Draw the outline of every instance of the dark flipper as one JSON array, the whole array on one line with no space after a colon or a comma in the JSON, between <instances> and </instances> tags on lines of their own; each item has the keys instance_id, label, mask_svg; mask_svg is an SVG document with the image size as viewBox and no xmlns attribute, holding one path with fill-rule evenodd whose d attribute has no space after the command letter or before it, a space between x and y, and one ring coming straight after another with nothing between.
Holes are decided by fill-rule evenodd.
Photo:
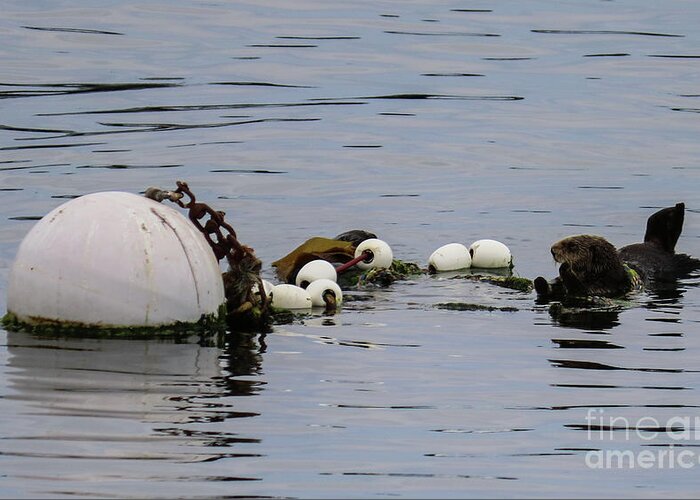
<instances>
[{"instance_id":1,"label":"dark flipper","mask_svg":"<svg viewBox=\"0 0 700 500\"><path fill-rule=\"evenodd\" d=\"M624 262L638 270L647 277L653 279L664 279L680 277L700 268L700 261L685 254L675 254L675 247L683 228L685 206L684 203L678 203L673 207L669 207L658 211L649 217L644 242L625 246L619 250L620 256Z\"/></svg>"},{"instance_id":2,"label":"dark flipper","mask_svg":"<svg viewBox=\"0 0 700 500\"><path fill-rule=\"evenodd\" d=\"M678 203L673 207L665 208L655 213L648 218L646 232L644 239L644 243L650 243L669 253L674 253L676 244L681 234L683 226L685 206L684 203Z\"/></svg>"},{"instance_id":3,"label":"dark flipper","mask_svg":"<svg viewBox=\"0 0 700 500\"><path fill-rule=\"evenodd\" d=\"M541 296L546 296L550 295L550 287L548 281L544 277L538 276L534 281L534 287L537 294Z\"/></svg>"},{"instance_id":4,"label":"dark flipper","mask_svg":"<svg viewBox=\"0 0 700 500\"><path fill-rule=\"evenodd\" d=\"M339 234L333 239L342 241L351 242L354 246L358 246L362 241L373 238L378 238L375 234L367 231L361 230L352 230Z\"/></svg>"}]
</instances>

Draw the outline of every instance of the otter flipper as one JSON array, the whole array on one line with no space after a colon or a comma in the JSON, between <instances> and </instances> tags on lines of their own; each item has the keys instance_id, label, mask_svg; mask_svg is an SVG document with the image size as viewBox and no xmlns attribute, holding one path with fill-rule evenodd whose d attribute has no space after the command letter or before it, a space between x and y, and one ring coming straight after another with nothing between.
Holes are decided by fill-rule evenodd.
<instances>
[{"instance_id":1,"label":"otter flipper","mask_svg":"<svg viewBox=\"0 0 700 500\"><path fill-rule=\"evenodd\" d=\"M661 209L649 217L643 243L631 244L620 249L619 253L624 262L641 271L647 278L656 279L664 279L680 277L700 268L700 260L696 259L685 254L675 254L675 247L683 228L685 205L681 202L672 207Z\"/></svg>"},{"instance_id":2,"label":"otter flipper","mask_svg":"<svg viewBox=\"0 0 700 500\"><path fill-rule=\"evenodd\" d=\"M349 242L356 246L368 239L377 238L376 234L363 230L350 230L336 236L334 239L337 240Z\"/></svg>"},{"instance_id":3,"label":"otter flipper","mask_svg":"<svg viewBox=\"0 0 700 500\"><path fill-rule=\"evenodd\" d=\"M672 207L668 207L658 211L649 217L644 240L645 243L650 243L669 253L674 253L676 244L681 234L684 220L685 205L681 202Z\"/></svg>"}]
</instances>

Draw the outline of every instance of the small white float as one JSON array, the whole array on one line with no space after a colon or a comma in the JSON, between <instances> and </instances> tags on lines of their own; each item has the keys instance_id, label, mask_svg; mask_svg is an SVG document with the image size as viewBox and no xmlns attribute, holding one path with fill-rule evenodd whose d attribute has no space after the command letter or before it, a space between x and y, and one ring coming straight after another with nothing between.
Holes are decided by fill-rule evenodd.
<instances>
[{"instance_id":1,"label":"small white float","mask_svg":"<svg viewBox=\"0 0 700 500\"><path fill-rule=\"evenodd\" d=\"M272 289L275 285L269 281L264 279L262 279L263 289L264 287L265 296L269 299ZM256 295L260 295L259 285L255 284L254 284L252 288L252 292Z\"/></svg>"},{"instance_id":2,"label":"small white float","mask_svg":"<svg viewBox=\"0 0 700 500\"><path fill-rule=\"evenodd\" d=\"M308 291L300 287L289 284L280 284L273 287L270 294L271 300L271 305L276 308L296 310L297 309L310 309L312 306L312 300Z\"/></svg>"},{"instance_id":3,"label":"small white float","mask_svg":"<svg viewBox=\"0 0 700 500\"><path fill-rule=\"evenodd\" d=\"M337 275L335 267L329 262L325 260L319 259L308 262L302 267L297 274L295 282L297 286L305 288L312 282L321 279L328 279L333 281L337 281Z\"/></svg>"},{"instance_id":4,"label":"small white float","mask_svg":"<svg viewBox=\"0 0 700 500\"><path fill-rule=\"evenodd\" d=\"M138 195L122 192L102 192L79 197L57 207L39 221L22 241L9 275L7 298L8 317L20 324L39 326L107 328L157 327L196 323L206 318L224 321L225 300L221 270L212 250L202 235L188 219L174 209Z\"/></svg>"},{"instance_id":5,"label":"small white float","mask_svg":"<svg viewBox=\"0 0 700 500\"><path fill-rule=\"evenodd\" d=\"M310 294L313 307L326 307L329 305L327 295L332 294L331 303L338 307L342 302L342 291L337 283L329 279L322 278L314 281L307 286L306 291Z\"/></svg>"},{"instance_id":6,"label":"small white float","mask_svg":"<svg viewBox=\"0 0 700 500\"><path fill-rule=\"evenodd\" d=\"M355 253L356 258L360 257L363 253L367 252L371 254L368 259L358 262L357 267L364 270L376 268L389 268L393 261L393 253L389 245L381 239L371 238L364 241L357 246Z\"/></svg>"},{"instance_id":7,"label":"small white float","mask_svg":"<svg viewBox=\"0 0 700 500\"><path fill-rule=\"evenodd\" d=\"M428 261L430 272L439 272L450 271L468 268L471 266L472 261L469 249L464 245L460 243L451 243L442 246L433 252Z\"/></svg>"},{"instance_id":8,"label":"small white float","mask_svg":"<svg viewBox=\"0 0 700 500\"><path fill-rule=\"evenodd\" d=\"M512 255L508 247L504 244L498 241L489 239L484 239L473 242L469 248L472 261L472 267L483 268L503 268L512 266Z\"/></svg>"}]
</instances>

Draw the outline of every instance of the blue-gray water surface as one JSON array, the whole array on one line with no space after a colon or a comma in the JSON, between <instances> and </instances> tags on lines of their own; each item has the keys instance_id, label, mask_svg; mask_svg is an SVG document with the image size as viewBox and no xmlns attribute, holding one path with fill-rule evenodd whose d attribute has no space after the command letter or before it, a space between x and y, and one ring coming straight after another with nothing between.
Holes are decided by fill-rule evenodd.
<instances>
[{"instance_id":1,"label":"blue-gray water surface","mask_svg":"<svg viewBox=\"0 0 700 500\"><path fill-rule=\"evenodd\" d=\"M689 1L412 0L408 1L73 1L5 0L0 21L0 311L5 311L7 275L20 242L38 218L70 198L104 189L140 193L148 186L170 187L185 179L199 198L224 211L243 242L255 248L268 279L275 279L270 264L311 236L331 236L352 228L369 229L391 244L397 257L422 264L442 244L494 238L510 246L519 276L555 275L549 245L569 233L598 233L618 246L642 240L646 218L658 208L685 201L688 213L678 250L700 256L700 3ZM700 292L698 275L638 295L625 310L554 318L528 294L448 276L417 277L383 289L356 291L338 314L277 326L270 335L227 335L224 341L47 337L0 331L0 497L40 498L247 497L694 497L699 486ZM511 310L450 311L434 307L440 302L467 302Z\"/></svg>"}]
</instances>

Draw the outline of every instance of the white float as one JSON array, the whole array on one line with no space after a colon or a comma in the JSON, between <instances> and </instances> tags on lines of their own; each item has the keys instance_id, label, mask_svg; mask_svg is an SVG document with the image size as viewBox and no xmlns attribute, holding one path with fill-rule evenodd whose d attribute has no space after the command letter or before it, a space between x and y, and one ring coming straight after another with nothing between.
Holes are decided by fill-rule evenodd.
<instances>
[{"instance_id":1,"label":"white float","mask_svg":"<svg viewBox=\"0 0 700 500\"><path fill-rule=\"evenodd\" d=\"M468 268L471 266L472 261L469 249L464 245L460 243L451 243L442 246L433 252L429 258L428 263L432 272L437 272L450 271Z\"/></svg>"},{"instance_id":2,"label":"white float","mask_svg":"<svg viewBox=\"0 0 700 500\"><path fill-rule=\"evenodd\" d=\"M195 323L207 316L219 317L225 300L222 277L218 262L203 236L188 219L175 209L134 194L121 192L102 192L79 197L57 207L39 221L22 241L9 276L7 299L7 311L21 322L28 324L52 324L74 327L160 327L183 323Z\"/></svg>"},{"instance_id":3,"label":"white float","mask_svg":"<svg viewBox=\"0 0 700 500\"><path fill-rule=\"evenodd\" d=\"M472 261L472 267L483 268L497 268L510 267L512 264L512 255L508 247L501 242L489 239L484 239L473 242L469 248Z\"/></svg>"},{"instance_id":4,"label":"white float","mask_svg":"<svg viewBox=\"0 0 700 500\"><path fill-rule=\"evenodd\" d=\"M312 302L311 297L308 291L300 287L289 284L280 284L273 287L270 295L271 297L271 305L276 308L285 309L308 309L312 307Z\"/></svg>"},{"instance_id":5,"label":"white float","mask_svg":"<svg viewBox=\"0 0 700 500\"><path fill-rule=\"evenodd\" d=\"M333 281L337 281L337 274L334 266L326 260L319 259L308 262L300 269L295 280L297 286L304 288L311 282L321 279L328 279Z\"/></svg>"},{"instance_id":6,"label":"white float","mask_svg":"<svg viewBox=\"0 0 700 500\"><path fill-rule=\"evenodd\" d=\"M364 241L358 245L354 254L356 258L366 251L370 251L372 254L369 261L361 261L356 265L361 269L366 270L376 268L389 268L393 261L393 253L389 245L381 239L371 238Z\"/></svg>"},{"instance_id":7,"label":"white float","mask_svg":"<svg viewBox=\"0 0 700 500\"><path fill-rule=\"evenodd\" d=\"M314 281L307 286L306 290L311 297L313 307L326 307L326 303L323 296L330 291L335 297L335 301L336 305L341 305L343 296L342 291L337 283L329 279L322 278Z\"/></svg>"},{"instance_id":8,"label":"white float","mask_svg":"<svg viewBox=\"0 0 700 500\"><path fill-rule=\"evenodd\" d=\"M263 286L266 297L269 299L272 289L275 285L269 281L264 279L260 280L262 281ZM260 295L259 287L256 283L252 286L252 290L253 294Z\"/></svg>"}]
</instances>

